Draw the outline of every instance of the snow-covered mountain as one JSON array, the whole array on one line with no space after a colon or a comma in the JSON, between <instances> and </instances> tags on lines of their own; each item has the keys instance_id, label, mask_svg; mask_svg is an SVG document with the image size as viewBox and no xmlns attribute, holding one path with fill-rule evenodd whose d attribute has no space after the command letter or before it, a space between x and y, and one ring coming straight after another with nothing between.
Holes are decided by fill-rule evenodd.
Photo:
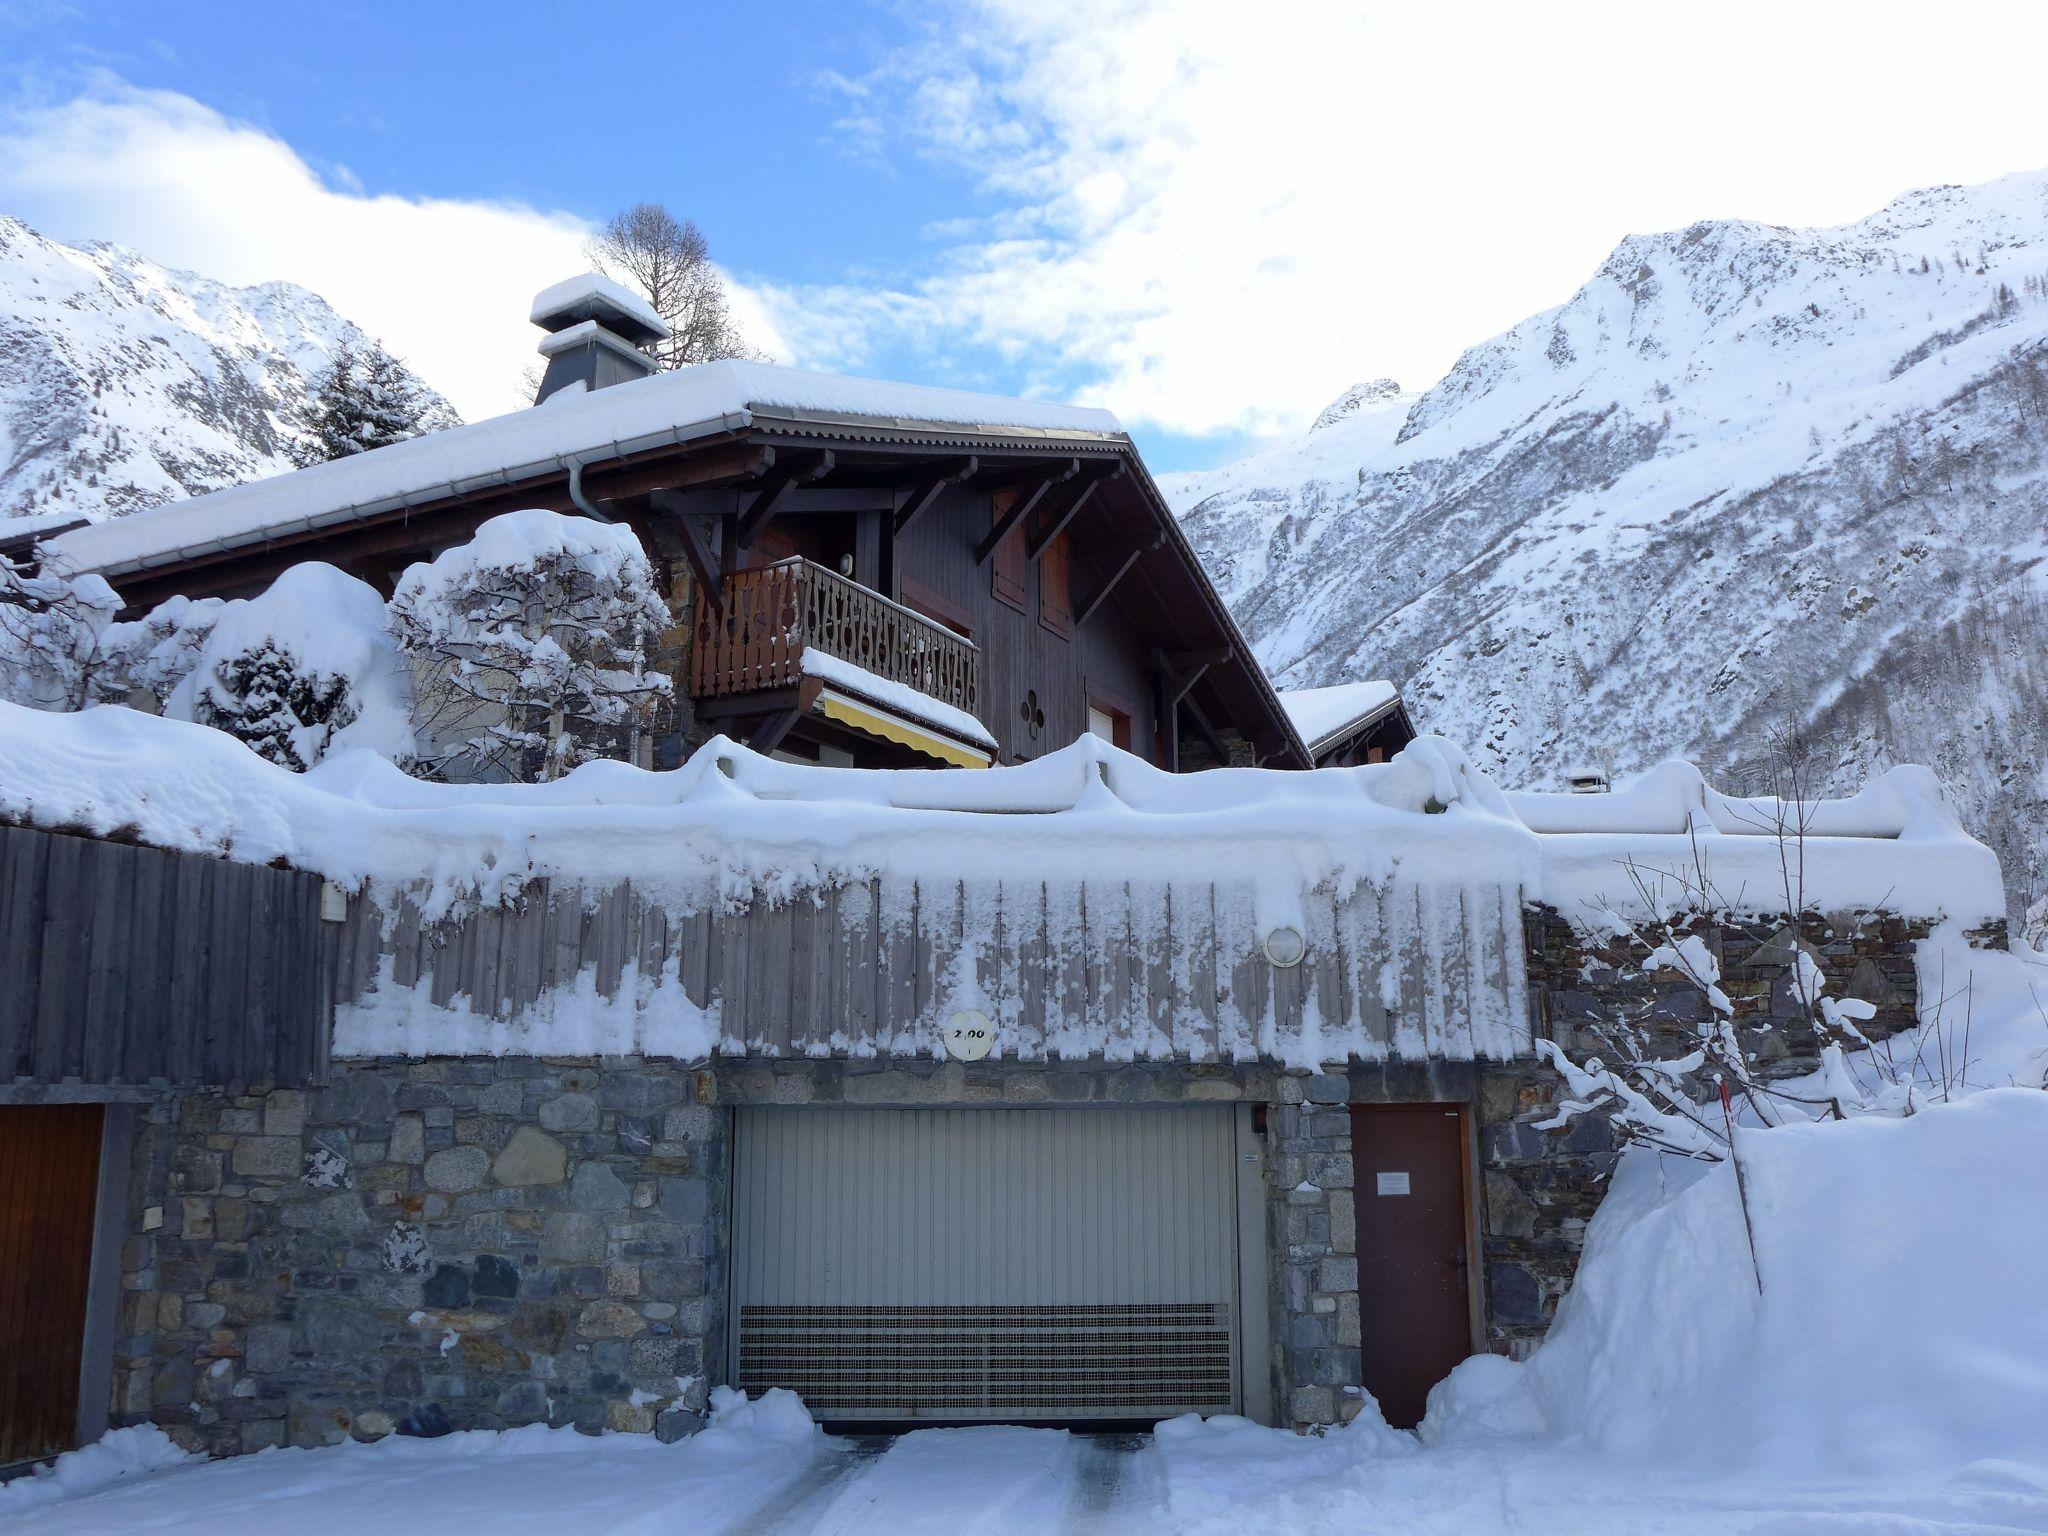
<instances>
[{"instance_id":1,"label":"snow-covered mountain","mask_svg":"<svg viewBox=\"0 0 2048 1536\"><path fill-rule=\"evenodd\" d=\"M306 289L279 282L241 289L158 265L131 251L101 242L74 248L46 239L19 221L0 214L0 520L112 516L289 469L288 433L315 380L343 340L363 343L364 334ZM437 411L453 412L429 391Z\"/></svg>"},{"instance_id":2,"label":"snow-covered mountain","mask_svg":"<svg viewBox=\"0 0 2048 1536\"><path fill-rule=\"evenodd\" d=\"M1798 730L1821 788L1839 789L1888 762L1925 761L1943 773L1967 817L2004 857L2019 911L2048 888L2048 181L2045 172L1911 193L1859 223L1806 231L1727 221L1625 240L1570 301L1472 349L1427 393L1405 396L1384 381L1347 392L1298 444L1211 472L1162 477L1162 485L1256 648L1283 687L1370 676L1399 681L1420 724L1466 742L1512 783L1552 784L1582 760L1625 772L1682 753L1733 785L1755 781L1781 732Z\"/></svg>"}]
</instances>

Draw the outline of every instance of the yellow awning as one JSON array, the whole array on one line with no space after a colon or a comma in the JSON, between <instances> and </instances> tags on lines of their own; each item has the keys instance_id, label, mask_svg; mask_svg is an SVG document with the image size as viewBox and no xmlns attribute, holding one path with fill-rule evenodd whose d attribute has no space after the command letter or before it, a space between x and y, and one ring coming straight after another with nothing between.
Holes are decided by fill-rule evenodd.
<instances>
[{"instance_id":1,"label":"yellow awning","mask_svg":"<svg viewBox=\"0 0 2048 1536\"><path fill-rule=\"evenodd\" d=\"M876 706L824 688L819 694L816 708L821 714L840 723L957 766L984 769L992 763L992 754L921 726Z\"/></svg>"}]
</instances>

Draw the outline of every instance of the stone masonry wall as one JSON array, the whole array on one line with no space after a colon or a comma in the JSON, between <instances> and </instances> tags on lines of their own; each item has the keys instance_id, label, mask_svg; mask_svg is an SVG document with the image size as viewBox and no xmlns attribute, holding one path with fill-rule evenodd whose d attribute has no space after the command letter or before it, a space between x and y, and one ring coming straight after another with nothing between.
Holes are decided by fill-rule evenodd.
<instances>
[{"instance_id":1,"label":"stone masonry wall","mask_svg":"<svg viewBox=\"0 0 2048 1536\"><path fill-rule=\"evenodd\" d=\"M1345 1421L1359 1410L1363 1361L1349 1105L1397 1102L1460 1103L1472 1126L1484 1346L1520 1355L1544 1334L1567 1287L1618 1148L1602 1119L1542 1131L1558 1082L1540 1062L1361 1064L1311 1074L1264 1064L754 1060L693 1069L659 1061L463 1060L357 1063L316 1092L210 1092L147 1108L138 1129L115 1411L122 1421L155 1420L183 1443L216 1452L532 1422L682 1434L699 1423L709 1385L726 1379L724 1234L729 1106L748 1103L914 1105L1248 1102L1263 1133L1270 1286L1266 1306L1277 1418L1298 1430ZM1730 925L1709 934L1739 1021L1777 1071L1804 1070L1813 1054L1786 981L1795 940L1820 962L1832 994L1876 1003L1875 1034L1910 1026L1918 987L1912 948L1926 927L1889 919L1858 925L1812 917L1798 925ZM1672 972L1644 974L1626 948L1592 941L1540 908L1527 918L1533 1026L1575 1054L1597 1048L1584 1028L1619 1007L1648 1012L1677 1053L1703 1015L1696 989Z\"/></svg>"},{"instance_id":2,"label":"stone masonry wall","mask_svg":"<svg viewBox=\"0 0 2048 1536\"><path fill-rule=\"evenodd\" d=\"M138 1130L114 1408L121 1421L154 1420L185 1445L221 1454L414 1432L545 1423L678 1434L693 1428L723 1364L720 1305L725 1138L711 1075L660 1062L606 1063L512 1059L399 1062L338 1067L331 1086L315 1091L207 1092L149 1110Z\"/></svg>"}]
</instances>

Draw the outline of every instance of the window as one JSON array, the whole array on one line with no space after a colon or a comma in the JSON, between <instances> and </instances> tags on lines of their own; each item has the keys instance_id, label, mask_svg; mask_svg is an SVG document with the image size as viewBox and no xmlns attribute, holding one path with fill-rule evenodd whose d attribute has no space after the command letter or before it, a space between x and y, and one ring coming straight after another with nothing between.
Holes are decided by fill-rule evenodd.
<instances>
[{"instance_id":1,"label":"window","mask_svg":"<svg viewBox=\"0 0 2048 1536\"><path fill-rule=\"evenodd\" d=\"M1047 545L1041 556L1039 615L1043 626L1066 638L1072 634L1072 619L1069 588L1070 550L1068 534L1064 530Z\"/></svg>"},{"instance_id":2,"label":"window","mask_svg":"<svg viewBox=\"0 0 2048 1536\"><path fill-rule=\"evenodd\" d=\"M1132 750L1131 713L1122 701L1091 690L1087 702L1087 731L1125 751Z\"/></svg>"},{"instance_id":3,"label":"window","mask_svg":"<svg viewBox=\"0 0 2048 1536\"><path fill-rule=\"evenodd\" d=\"M973 639L972 617L965 608L948 600L932 589L906 576L900 580L900 598L902 605L965 638Z\"/></svg>"},{"instance_id":4,"label":"window","mask_svg":"<svg viewBox=\"0 0 2048 1536\"><path fill-rule=\"evenodd\" d=\"M995 598L1021 611L1025 609L1025 582L1026 558L1024 542L1025 529L1021 526L1012 531L995 550L991 563L991 591ZM992 499L992 525L999 525L1016 501L1017 491L998 492Z\"/></svg>"}]
</instances>

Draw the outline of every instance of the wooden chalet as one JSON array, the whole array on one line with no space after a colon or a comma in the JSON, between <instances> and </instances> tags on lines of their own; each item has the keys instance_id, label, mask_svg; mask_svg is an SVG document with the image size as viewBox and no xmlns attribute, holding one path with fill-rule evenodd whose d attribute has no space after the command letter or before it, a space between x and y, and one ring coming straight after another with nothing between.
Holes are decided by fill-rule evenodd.
<instances>
[{"instance_id":1,"label":"wooden chalet","mask_svg":"<svg viewBox=\"0 0 2048 1536\"><path fill-rule=\"evenodd\" d=\"M1232 763L1309 768L1311 757L1174 521L1126 432L1107 413L724 362L658 375L637 348L660 322L617 286L590 278L551 288L534 307L549 365L534 408L111 523L62 533L44 551L69 569L98 571L138 614L170 596L250 596L295 562L323 559L389 593L404 568L466 540L486 518L532 506L623 523L635 530L668 586L678 623L671 658L690 708L663 761L716 732L795 758L847 766L977 765L1033 759L1090 729L1170 770Z\"/></svg>"}]
</instances>

